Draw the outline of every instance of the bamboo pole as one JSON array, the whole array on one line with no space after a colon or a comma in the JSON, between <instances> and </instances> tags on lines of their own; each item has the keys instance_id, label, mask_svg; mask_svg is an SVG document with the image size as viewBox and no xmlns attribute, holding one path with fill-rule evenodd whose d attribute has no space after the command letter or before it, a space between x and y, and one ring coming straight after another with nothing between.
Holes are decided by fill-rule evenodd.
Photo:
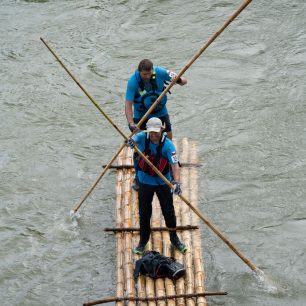
<instances>
[{"instance_id":1,"label":"bamboo pole","mask_svg":"<svg viewBox=\"0 0 306 306\"><path fill-rule=\"evenodd\" d=\"M253 0L245 0L240 6L215 34L213 34L205 44L199 49L167 87L164 90L158 98L148 110L140 121L138 122L137 127L140 127L142 124L160 102L167 93L176 83L180 78L187 70L199 57L208 47L225 29L251 2ZM100 107L97 103L66 67L55 53L44 40L43 38L40 38L43 43L69 75L76 83L79 87L94 105L100 112L119 133L126 139L126 137L121 131L118 127L110 118ZM96 181L94 185L91 187L86 195L79 205L71 211L74 213L78 210L85 200L90 194L113 162L119 154L119 152L123 149L124 145L123 143L119 150L116 154L111 160L108 165L104 170ZM133 135L133 132L129 136Z\"/></svg>"},{"instance_id":2,"label":"bamboo pole","mask_svg":"<svg viewBox=\"0 0 306 306\"><path fill-rule=\"evenodd\" d=\"M125 232L125 250L124 254L125 260L125 277L126 293L127 297L132 298L136 296L135 288L135 284L133 274L134 267L132 259L132 232ZM131 186L133 178L131 169L123 169L124 177L124 208L123 213L124 211L124 227L132 227L132 191ZM130 150L125 149L125 158L124 160L125 164L132 163L132 159L131 157ZM134 301L129 301L127 306L134 306L136 305Z\"/></svg>"},{"instance_id":3,"label":"bamboo pole","mask_svg":"<svg viewBox=\"0 0 306 306\"><path fill-rule=\"evenodd\" d=\"M151 225L155 227L160 227L161 225L161 221L162 215L159 200L158 201L156 194L153 199L153 212L152 221ZM152 233L153 237L153 242L154 250L159 252L161 254L163 254L163 252L162 233L159 231L155 231ZM165 285L164 280L165 279L162 278L155 280L155 292L157 297L164 296L165 296ZM162 300L161 300L157 302L157 306L166 306L166 302Z\"/></svg>"},{"instance_id":4,"label":"bamboo pole","mask_svg":"<svg viewBox=\"0 0 306 306\"><path fill-rule=\"evenodd\" d=\"M211 222L196 208L182 195L178 197L185 202L191 209L194 213L198 215L201 220L223 241L237 256L255 272L260 271L254 264L235 248L233 244L226 238L225 238L217 228L213 226ZM136 148L134 148L141 157L154 171L172 190L173 186L167 178L157 169L143 153L139 150L137 146L134 147Z\"/></svg>"},{"instance_id":5,"label":"bamboo pole","mask_svg":"<svg viewBox=\"0 0 306 306\"><path fill-rule=\"evenodd\" d=\"M137 126L138 128L144 123L146 119L160 102L162 99L167 93L176 83L180 78L188 69L200 56L208 47L225 29L250 3L253 0L245 0L240 6L215 34L212 35L209 39L195 54L189 61L180 71L176 77L164 90L158 98L152 105L138 123Z\"/></svg>"},{"instance_id":6,"label":"bamboo pole","mask_svg":"<svg viewBox=\"0 0 306 306\"><path fill-rule=\"evenodd\" d=\"M182 220L182 214L181 210L182 204L180 198L176 196L174 196L174 205L176 214L177 224L183 225ZM185 277L182 277L176 281L175 286L176 294L179 295L185 294ZM184 257L177 249L173 247L173 252L174 256L173 257L179 262L184 264L185 267ZM182 297L176 300L176 305L181 306L185 305L185 299ZM173 141L175 146L177 150L177 152L181 152L181 146L175 141ZM178 233L178 235L181 240L181 237Z\"/></svg>"},{"instance_id":7,"label":"bamboo pole","mask_svg":"<svg viewBox=\"0 0 306 306\"><path fill-rule=\"evenodd\" d=\"M188 250L184 257L185 267L186 271L185 282L185 290L187 294L194 293L194 285L193 262L193 252L192 248L191 235L189 231L183 231L182 234L182 239L188 248ZM189 194L190 192L190 184L189 169L185 168L181 170L182 186L183 190ZM191 223L191 215L189 207L185 205L181 205L182 219L182 223L183 225ZM186 138L184 138L181 143L182 143L182 151L181 158L183 162L187 161L189 157L189 149L188 142ZM193 299L186 299L186 306L194 306L195 304Z\"/></svg>"},{"instance_id":8,"label":"bamboo pole","mask_svg":"<svg viewBox=\"0 0 306 306\"><path fill-rule=\"evenodd\" d=\"M124 147L124 143L123 146L122 144L117 152L105 167L101 174L100 174L92 185L87 191L85 195L84 195L76 206L72 209L70 213L71 215L76 213L85 201L89 196L100 181L109 168L112 164L117 158L120 153Z\"/></svg>"},{"instance_id":9,"label":"bamboo pole","mask_svg":"<svg viewBox=\"0 0 306 306\"><path fill-rule=\"evenodd\" d=\"M147 298L149 298L148 302L148 306L155 306L157 305L154 299L155 295L154 280L153 279L149 277L145 277L146 285L146 292Z\"/></svg>"},{"instance_id":10,"label":"bamboo pole","mask_svg":"<svg viewBox=\"0 0 306 306\"><path fill-rule=\"evenodd\" d=\"M171 257L171 246L170 242L169 231L163 231L162 234L163 254L164 256ZM165 291L167 296L171 296L175 295L175 286L174 282L171 279L167 278L164 281L165 287ZM167 302L167 306L174 306L177 304L176 303L175 299L168 299ZM165 221L163 217L161 217L161 225L163 226L165 225Z\"/></svg>"},{"instance_id":11,"label":"bamboo pole","mask_svg":"<svg viewBox=\"0 0 306 306\"><path fill-rule=\"evenodd\" d=\"M155 306L157 305L155 300L151 299L155 297L155 284L153 279L149 277L145 277L146 285L146 293L148 298L150 298L148 301L148 306ZM154 235L151 235L149 241L147 245L147 249L149 250L153 250L154 249L153 236Z\"/></svg>"},{"instance_id":12,"label":"bamboo pole","mask_svg":"<svg viewBox=\"0 0 306 306\"><path fill-rule=\"evenodd\" d=\"M148 277L145 277L146 285L146 293L148 298L150 298L148 301L148 306L156 306L157 304L158 303L154 300L152 298L156 296L155 289L155 282L152 278ZM147 249L150 250L154 250L154 238L151 232L150 238L147 245ZM152 213L153 211L153 205L152 207ZM152 219L153 215L151 218L151 223L152 221Z\"/></svg>"},{"instance_id":13,"label":"bamboo pole","mask_svg":"<svg viewBox=\"0 0 306 306\"><path fill-rule=\"evenodd\" d=\"M144 300L151 295L151 299L154 295L154 283L152 279L140 275L137 280L137 290L138 296L142 299L138 302L140 306L147 306L148 304L146 300ZM138 204L139 206L138 199L138 193L136 192L132 192L132 203L134 203L134 205L132 205L132 224L139 229L139 223ZM139 239L139 234L135 235L135 234L131 235L133 236L132 240L134 246L138 245ZM129 169L129 164L133 165L132 154L132 150L128 150L131 154L131 159L129 163L127 165ZM153 288L152 289L152 293L149 288L149 296L148 297L146 292L148 286ZM142 257L135 254L134 253L135 263L140 257ZM146 249L151 249L151 242L148 244ZM132 190L131 185L132 187L132 181L131 179L129 188Z\"/></svg>"},{"instance_id":14,"label":"bamboo pole","mask_svg":"<svg viewBox=\"0 0 306 306\"><path fill-rule=\"evenodd\" d=\"M116 296L124 296L124 257L123 250L124 252L123 239L123 233L117 233L116 236ZM117 171L116 192L116 226L121 227L123 226L123 218L122 220L123 213L122 209L123 193L122 186L123 188L123 171ZM122 152L119 156L117 161L119 165L122 164ZM122 306L124 305L123 301L117 301L115 306Z\"/></svg>"},{"instance_id":15,"label":"bamboo pole","mask_svg":"<svg viewBox=\"0 0 306 306\"><path fill-rule=\"evenodd\" d=\"M145 298L137 298L117 297L106 297L100 300L94 301L90 301L82 304L84 305L82 306L91 306L100 304L113 302L120 301L127 301L132 300L136 302L143 301L156 301L160 300L177 299L184 297L188 298L200 296L220 296L227 295L227 292L205 292L207 293L197 294L193 294L166 296L161 297Z\"/></svg>"},{"instance_id":16,"label":"bamboo pole","mask_svg":"<svg viewBox=\"0 0 306 306\"><path fill-rule=\"evenodd\" d=\"M195 293L201 293L205 292L204 281L204 275L203 258L202 251L200 230L192 231L193 250L194 256L194 273ZM198 196L199 198L198 189L198 172L197 168L190 168L189 172L190 182L189 180L190 186L190 199L196 208L198 205ZM194 142L189 142L190 153L189 156L189 162L197 162L197 151L196 146ZM198 297L196 305L199 306L206 306L206 297ZM195 214L191 214L191 219L192 224L197 225L199 224L199 218Z\"/></svg>"},{"instance_id":17,"label":"bamboo pole","mask_svg":"<svg viewBox=\"0 0 306 306\"><path fill-rule=\"evenodd\" d=\"M134 167L135 166L128 164L124 164L126 165L119 165L121 166L116 165L112 165L108 168L111 169L124 169L122 168L133 169ZM188 167L188 168L191 167L201 167L202 165L198 163L182 163L181 161L180 166L181 168ZM103 169L104 168L108 165L102 165Z\"/></svg>"},{"instance_id":18,"label":"bamboo pole","mask_svg":"<svg viewBox=\"0 0 306 306\"><path fill-rule=\"evenodd\" d=\"M168 228L165 226L155 227L151 227L151 231L158 231L162 232L167 231L169 232L174 231L195 230L199 229L199 226L190 225L187 225L183 226L178 226L175 228ZM113 233L120 232L139 232L140 230L140 228L135 226L131 227L113 228L104 228L104 231L107 232L115 232Z\"/></svg>"},{"instance_id":19,"label":"bamboo pole","mask_svg":"<svg viewBox=\"0 0 306 306\"><path fill-rule=\"evenodd\" d=\"M132 211L133 219L133 226L139 228L139 223L138 202L138 193L134 191L132 193L132 199L133 207ZM143 299L147 297L146 292L146 279L144 276L140 275L139 276L137 280L137 289L138 297ZM139 242L139 231L135 232L133 232L133 236L132 239L133 243L133 247L137 246ZM139 304L141 306L146 306L148 305L146 301L140 301ZM136 262L141 256L134 254L133 253L134 258L134 262ZM132 189L132 184L131 182L130 189ZM132 150L128 150L131 152L132 154Z\"/></svg>"},{"instance_id":20,"label":"bamboo pole","mask_svg":"<svg viewBox=\"0 0 306 306\"><path fill-rule=\"evenodd\" d=\"M159 202L156 195L154 195L152 205L152 211L151 226L156 228L161 227L161 210ZM159 231L154 231L151 235L153 238L153 248L156 252L157 251L162 254L163 250L162 245L161 232Z\"/></svg>"},{"instance_id":21,"label":"bamboo pole","mask_svg":"<svg viewBox=\"0 0 306 306\"><path fill-rule=\"evenodd\" d=\"M229 248L254 271L256 272L260 271L256 266L233 246L210 222L207 218L206 218L195 208L191 204L186 198L181 195L180 197L200 218L224 243L226 243ZM167 87L164 91L168 88L169 90L172 83L174 84L183 73L187 70L190 66L201 54L221 32L237 17L240 13L252 0L246 0L239 8L215 35L209 41L209 43L202 47L193 58L181 71L178 75ZM41 37L42 41L49 50L56 58L63 67L78 85L100 112L112 125L123 137L126 141L128 138L113 122L104 112L100 107L93 99L73 76L60 60L50 47L46 43ZM143 154L136 146L135 149L145 161L166 183L171 189L173 186L162 174ZM139 121L138 126L143 122L141 122L148 113L152 112L154 108L157 104L155 103L161 98L162 94L154 103L150 108L143 118ZM125 145L124 143L116 154L117 156ZM80 208L81 204L76 207L78 208L71 211L74 213ZM91 188L90 191L86 197L92 192L93 188ZM108 168L103 169L106 171ZM111 164L111 162L108 163Z\"/></svg>"}]
</instances>

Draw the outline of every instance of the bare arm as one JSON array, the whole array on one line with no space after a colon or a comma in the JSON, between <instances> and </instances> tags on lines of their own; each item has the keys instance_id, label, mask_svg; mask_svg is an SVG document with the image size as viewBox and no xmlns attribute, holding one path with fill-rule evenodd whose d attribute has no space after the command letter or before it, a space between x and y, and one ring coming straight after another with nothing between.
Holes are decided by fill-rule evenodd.
<instances>
[{"instance_id":1,"label":"bare arm","mask_svg":"<svg viewBox=\"0 0 306 306\"><path fill-rule=\"evenodd\" d=\"M180 169L178 163L174 164L171 164L171 166L173 174L173 178L175 182L180 182Z\"/></svg>"},{"instance_id":2,"label":"bare arm","mask_svg":"<svg viewBox=\"0 0 306 306\"><path fill-rule=\"evenodd\" d=\"M132 105L133 107L133 101L126 101L125 104L125 113L127 121L129 124L133 124L134 123L133 118L133 110Z\"/></svg>"}]
</instances>

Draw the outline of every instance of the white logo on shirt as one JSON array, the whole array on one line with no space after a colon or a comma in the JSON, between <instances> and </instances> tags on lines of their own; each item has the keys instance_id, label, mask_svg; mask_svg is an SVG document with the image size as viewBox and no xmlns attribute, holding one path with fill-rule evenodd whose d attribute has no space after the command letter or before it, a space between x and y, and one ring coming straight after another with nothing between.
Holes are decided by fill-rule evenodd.
<instances>
[{"instance_id":1,"label":"white logo on shirt","mask_svg":"<svg viewBox=\"0 0 306 306\"><path fill-rule=\"evenodd\" d=\"M177 152L172 152L171 155L171 159L173 163L177 163L178 161L178 157L176 153Z\"/></svg>"},{"instance_id":2,"label":"white logo on shirt","mask_svg":"<svg viewBox=\"0 0 306 306\"><path fill-rule=\"evenodd\" d=\"M169 76L171 79L171 81L176 78L177 74L174 72L170 70L167 70L167 72Z\"/></svg>"}]
</instances>

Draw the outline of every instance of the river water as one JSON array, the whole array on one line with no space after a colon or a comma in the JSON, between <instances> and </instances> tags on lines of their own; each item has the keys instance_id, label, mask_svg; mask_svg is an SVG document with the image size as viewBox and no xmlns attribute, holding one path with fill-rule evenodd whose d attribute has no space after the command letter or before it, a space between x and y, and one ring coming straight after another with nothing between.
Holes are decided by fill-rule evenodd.
<instances>
[{"instance_id":1,"label":"river water","mask_svg":"<svg viewBox=\"0 0 306 306\"><path fill-rule=\"evenodd\" d=\"M122 141L121 137L98 112L55 60L38 38L43 37L59 55L82 84L121 129L128 132L123 110L126 81L142 58L151 58L155 64L179 71L194 54L240 5L240 1L163 1L133 0L127 1L75 0L71 1L49 0L2 0L0 6L0 78L0 167L1 171L0 192L0 305L78 305L87 300L115 294L115 237L103 233L103 228L115 224L115 173L111 171L106 175L83 207L79 221L73 223L68 215L101 171L101 166L109 161ZM305 208L306 120L305 86L306 82L306 4L304 0L257 1L253 2L203 54L186 73L188 85L174 88L168 102L175 138L189 137L197 141L200 161L200 209L238 249L265 273L264 281L258 280L246 265L203 225L202 232L207 291L228 291L228 297L209 297L209 305L306 305L306 275L305 250L306 212Z\"/></svg>"}]
</instances>

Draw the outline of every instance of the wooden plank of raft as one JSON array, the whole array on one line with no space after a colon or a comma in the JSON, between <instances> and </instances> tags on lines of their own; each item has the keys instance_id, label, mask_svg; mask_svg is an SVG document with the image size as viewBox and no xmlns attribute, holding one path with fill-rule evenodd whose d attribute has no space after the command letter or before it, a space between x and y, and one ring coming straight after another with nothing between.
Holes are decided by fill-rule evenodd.
<instances>
[{"instance_id":1,"label":"wooden plank of raft","mask_svg":"<svg viewBox=\"0 0 306 306\"><path fill-rule=\"evenodd\" d=\"M118 301L137 301L135 302L142 301L155 301L173 299L177 299L183 297L189 298L201 296L221 296L229 294L226 292L205 292L207 293L197 294L187 294L177 295L167 296L148 298L137 298L117 297L106 297L100 300L92 301L87 302L83 303L83 306L90 306Z\"/></svg>"},{"instance_id":2,"label":"wooden plank of raft","mask_svg":"<svg viewBox=\"0 0 306 306\"><path fill-rule=\"evenodd\" d=\"M161 210L159 201L155 194L153 202L153 212L152 221L151 225L155 227L160 227L161 225ZM163 254L163 252L162 233L159 231L155 231L151 234L153 238L153 249L157 251L161 254ZM160 278L162 279L157 279L155 282L155 295L158 297L165 296L165 288L164 279ZM162 300L161 300L157 302L157 306L166 306L166 302Z\"/></svg>"},{"instance_id":3,"label":"wooden plank of raft","mask_svg":"<svg viewBox=\"0 0 306 306\"><path fill-rule=\"evenodd\" d=\"M135 284L133 274L134 267L132 259L132 234L133 233L129 232L124 235L125 249L124 253L125 263L125 281L126 289L125 289L127 297L132 298L136 297ZM131 187L132 183L132 169L123 169L124 177L124 181L123 179L124 189L124 199L123 204L124 208L123 211L124 215L124 219L123 226L128 227L132 227L132 191ZM124 164L132 164L132 158L129 150L126 149L125 152ZM133 301L129 301L127 306L134 306L137 304Z\"/></svg>"},{"instance_id":4,"label":"wooden plank of raft","mask_svg":"<svg viewBox=\"0 0 306 306\"><path fill-rule=\"evenodd\" d=\"M205 293L204 280L204 274L203 261L200 230L191 232L193 244L193 254L194 260L193 264L194 268L194 272L195 292L198 293ZM190 200L196 208L198 205L198 196L199 198L198 189L198 169L194 168L189 168L190 180L189 179L190 186ZM190 148L189 162L194 163L198 162L197 157L197 151L196 146L194 142L190 142L189 146ZM206 306L206 297L197 297L197 306ZM191 222L196 225L200 224L199 223L199 218L191 211Z\"/></svg>"},{"instance_id":5,"label":"wooden plank of raft","mask_svg":"<svg viewBox=\"0 0 306 306\"><path fill-rule=\"evenodd\" d=\"M182 219L182 214L181 209L184 204L180 199L178 196L174 196L174 205L176 213L177 219L177 224L183 224ZM176 293L177 295L181 295L185 294L185 278L181 278L176 281L175 286ZM178 250L174 249L174 257L178 262L183 263L185 267L184 257ZM177 299L175 305L181 306L185 305L185 300L182 296L181 298ZM181 148L179 147L177 142L174 142L178 152L181 152ZM178 233L179 238L182 240L180 233ZM183 180L183 176L181 174L181 181ZM184 162L183 159L182 162Z\"/></svg>"},{"instance_id":6,"label":"wooden plank of raft","mask_svg":"<svg viewBox=\"0 0 306 306\"><path fill-rule=\"evenodd\" d=\"M199 219L179 197L174 196L174 203L178 225L176 229L179 237L188 247L187 254L183 255L171 246L169 235L170 229L166 227L158 199L154 196L152 208L151 229L151 237L145 250L155 250L168 257L173 256L179 262L184 264L186 271L186 276L174 282L169 278L155 280L142 276L138 277L136 287L133 275L135 261L141 257L132 253L132 248L138 245L139 237L138 194L132 190L133 171L131 150L126 147L118 158L116 192L116 227L104 229L116 233L117 249L117 280L116 297L125 297L124 301L117 299L115 303L120 306L126 305L133 306L137 305L144 306L206 306L201 240L199 226ZM182 191L195 207L198 203L198 184L197 180L198 170L197 166L181 167ZM195 143L184 138L178 149L181 154L180 158L183 165L198 165Z\"/></svg>"},{"instance_id":7,"label":"wooden plank of raft","mask_svg":"<svg viewBox=\"0 0 306 306\"><path fill-rule=\"evenodd\" d=\"M132 196L132 202L130 203L134 204L132 207L132 221L133 227L138 228L139 228L139 223L138 202L138 193L133 191ZM141 276L139 276L137 280L137 293L139 298L143 299L147 298L146 291L146 284L145 277ZM137 231L133 232L132 243L133 243L133 247L137 247L139 240L139 232ZM148 305L146 301L142 299L139 303L140 306L146 306ZM134 259L134 263L135 261L142 257L134 254L133 253ZM132 170L130 171L133 171L133 167Z\"/></svg>"},{"instance_id":8,"label":"wooden plank of raft","mask_svg":"<svg viewBox=\"0 0 306 306\"><path fill-rule=\"evenodd\" d=\"M124 258L123 249L124 251L123 242L123 234L121 233L116 236L116 296L124 296ZM123 213L122 209L123 189L122 191L123 185L123 173L122 171L117 173L116 190L116 227L123 227ZM122 163L122 157L123 151L118 157L117 162L120 166ZM115 306L123 306L125 302L121 301L117 301Z\"/></svg>"},{"instance_id":9,"label":"wooden plank of raft","mask_svg":"<svg viewBox=\"0 0 306 306\"><path fill-rule=\"evenodd\" d=\"M164 255L168 257L171 257L171 246L169 234L169 231L163 231L161 234L162 238L162 242L163 254ZM165 291L167 296L171 296L175 295L175 285L173 281L171 279L167 278L164 280ZM167 305L170 306L175 306L176 304L175 300L173 299L168 299L167 301ZM165 222L161 212L161 209L160 211L160 215L161 225L164 226L165 224Z\"/></svg>"},{"instance_id":10,"label":"wooden plank of raft","mask_svg":"<svg viewBox=\"0 0 306 306\"><path fill-rule=\"evenodd\" d=\"M165 227L151 227L151 231L172 231L176 230L177 231L190 230L194 230L199 229L199 226L187 225L183 226L177 226L177 227L173 229ZM104 231L109 232L129 232L127 231L135 232L139 232L141 228L137 227L123 227L121 228L104 228ZM161 217L162 219L162 216Z\"/></svg>"},{"instance_id":11,"label":"wooden plank of raft","mask_svg":"<svg viewBox=\"0 0 306 306\"><path fill-rule=\"evenodd\" d=\"M182 233L182 238L184 242L187 246L188 250L184 257L186 273L185 280L186 294L190 294L194 292L194 285L193 262L193 254L191 234L188 230ZM183 179L182 186L183 190L189 199L190 189L190 183L189 168L182 168L181 173ZM190 209L185 203L182 203L181 211L182 213L182 224L186 224L190 223L191 216ZM188 161L189 155L189 151L190 147L189 146L188 141L185 137L182 141L182 161L184 162ZM193 306L195 305L194 301L191 297L190 299L186 299L186 306Z\"/></svg>"},{"instance_id":12,"label":"wooden plank of raft","mask_svg":"<svg viewBox=\"0 0 306 306\"><path fill-rule=\"evenodd\" d=\"M126 163L128 164L116 165L112 165L108 168L111 169L115 169L119 170L124 169L134 169L134 168L133 164L130 164ZM187 163L181 162L180 165L182 167L201 167L202 165L198 163L191 163L185 162ZM107 166L105 165L101 166L104 168Z\"/></svg>"}]
</instances>

